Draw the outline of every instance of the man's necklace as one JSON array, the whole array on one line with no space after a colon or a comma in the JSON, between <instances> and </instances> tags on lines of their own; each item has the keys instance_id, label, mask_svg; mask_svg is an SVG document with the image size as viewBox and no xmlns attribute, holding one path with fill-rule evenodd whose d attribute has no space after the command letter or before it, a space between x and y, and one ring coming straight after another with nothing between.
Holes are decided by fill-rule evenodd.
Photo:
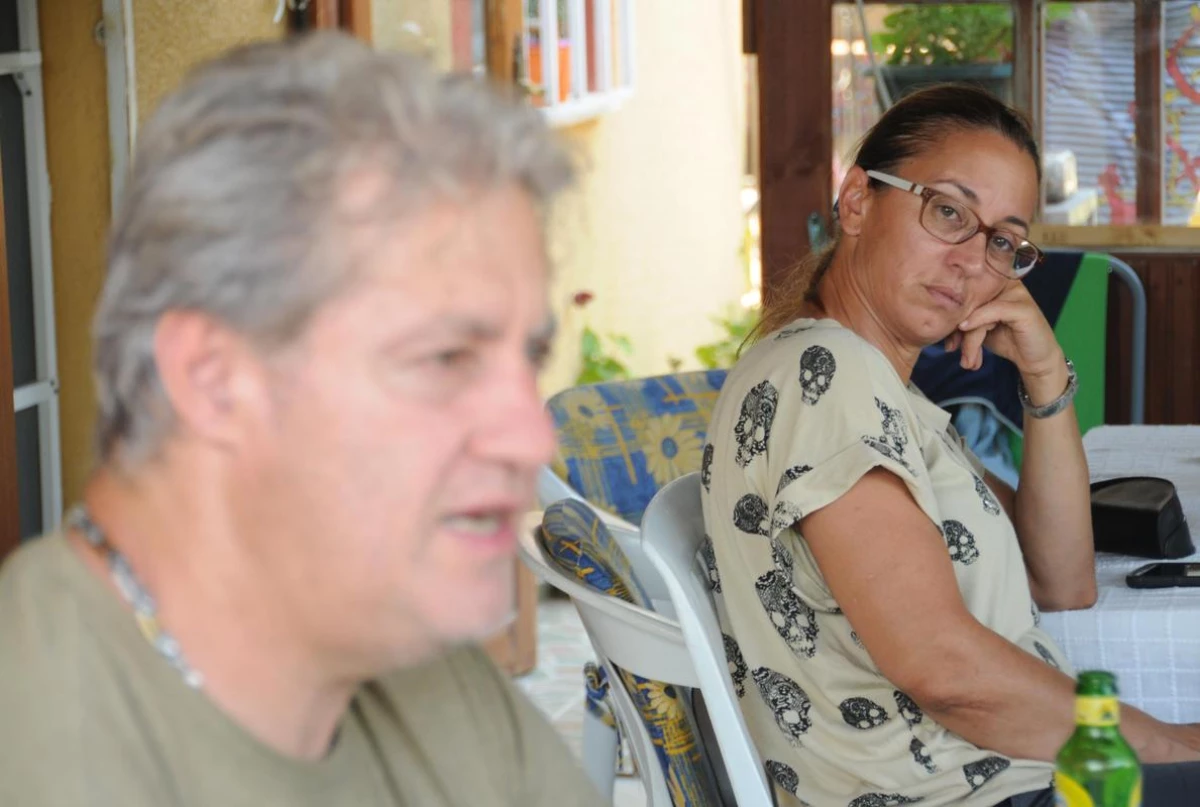
<instances>
[{"instance_id":1,"label":"man's necklace","mask_svg":"<svg viewBox=\"0 0 1200 807\"><path fill-rule=\"evenodd\" d=\"M68 527L77 529L88 543L106 556L112 580L134 612L136 622L141 633L156 651L174 668L179 672L188 686L199 690L203 685L203 676L186 661L178 641L162 627L158 620L156 603L134 572L127 559L110 544L101 528L94 522L84 505L78 504L71 508L66 517Z\"/></svg>"}]
</instances>

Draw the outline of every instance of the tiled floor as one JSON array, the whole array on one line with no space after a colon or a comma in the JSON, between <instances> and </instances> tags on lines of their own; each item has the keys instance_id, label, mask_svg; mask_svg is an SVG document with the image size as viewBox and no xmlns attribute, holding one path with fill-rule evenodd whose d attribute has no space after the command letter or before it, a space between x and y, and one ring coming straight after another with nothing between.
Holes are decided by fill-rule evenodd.
<instances>
[{"instance_id":1,"label":"tiled floor","mask_svg":"<svg viewBox=\"0 0 1200 807\"><path fill-rule=\"evenodd\" d=\"M582 668L585 661L594 660L595 656L577 613L568 600L559 598L544 598L539 606L537 667L531 674L515 679L518 685L542 711L558 730L575 753L579 755L584 705ZM618 777L614 794L614 807L646 807L646 798L639 780L632 777Z\"/></svg>"}]
</instances>

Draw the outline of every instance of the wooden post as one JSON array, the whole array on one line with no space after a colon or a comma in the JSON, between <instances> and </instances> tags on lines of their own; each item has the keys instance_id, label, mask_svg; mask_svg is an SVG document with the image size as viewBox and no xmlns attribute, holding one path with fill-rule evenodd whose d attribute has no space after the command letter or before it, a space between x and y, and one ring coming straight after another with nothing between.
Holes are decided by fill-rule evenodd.
<instances>
[{"instance_id":1,"label":"wooden post","mask_svg":"<svg viewBox=\"0 0 1200 807\"><path fill-rule=\"evenodd\" d=\"M537 631L538 581L519 559L514 559L514 569L516 592L516 619L504 631L487 642L485 648L494 663L509 675L520 675L530 672L536 667L537 649ZM520 63L521 41L523 27L522 0L485 0L486 60L490 77L499 84L509 85L527 78ZM541 520L526 520L522 522L521 529L530 529Z\"/></svg>"},{"instance_id":2,"label":"wooden post","mask_svg":"<svg viewBox=\"0 0 1200 807\"><path fill-rule=\"evenodd\" d=\"M1161 97L1163 81L1162 28L1162 0L1139 0L1135 7L1135 108L1136 172L1136 208L1138 222L1148 224L1162 223L1163 201L1162 120Z\"/></svg>"},{"instance_id":3,"label":"wooden post","mask_svg":"<svg viewBox=\"0 0 1200 807\"><path fill-rule=\"evenodd\" d=\"M311 11L313 23L316 28L339 28L340 15L339 0L312 0Z\"/></svg>"},{"instance_id":4,"label":"wooden post","mask_svg":"<svg viewBox=\"0 0 1200 807\"><path fill-rule=\"evenodd\" d=\"M486 54L489 75L496 81L503 84L510 84L525 78L517 68L520 60L522 25L521 0L485 0Z\"/></svg>"},{"instance_id":5,"label":"wooden post","mask_svg":"<svg viewBox=\"0 0 1200 807\"><path fill-rule=\"evenodd\" d=\"M0 188L0 560L20 543L20 531L15 411L14 413L10 317L9 313L7 247L5 235L3 194Z\"/></svg>"},{"instance_id":6,"label":"wooden post","mask_svg":"<svg viewBox=\"0 0 1200 807\"><path fill-rule=\"evenodd\" d=\"M484 648L496 666L511 676L526 674L536 668L537 646L537 626L538 580L528 568L518 559L515 564L516 617L503 631L486 642Z\"/></svg>"},{"instance_id":7,"label":"wooden post","mask_svg":"<svg viewBox=\"0 0 1200 807\"><path fill-rule=\"evenodd\" d=\"M370 21L369 10L369 0L364 0L360 3L355 0L311 0L310 4L301 11L289 12L289 30L293 33L300 33L315 29L331 29L343 27L343 14L351 10L346 7L351 5L360 6L365 9L366 16L364 20L368 29L368 42ZM357 9L361 14L363 9Z\"/></svg>"},{"instance_id":8,"label":"wooden post","mask_svg":"<svg viewBox=\"0 0 1200 807\"><path fill-rule=\"evenodd\" d=\"M1037 105L1041 31L1041 14L1039 0L1014 0L1013 7L1014 20L1013 33L1014 43L1013 105L1025 113L1034 124L1035 133L1040 125Z\"/></svg>"},{"instance_id":9,"label":"wooden post","mask_svg":"<svg viewBox=\"0 0 1200 807\"><path fill-rule=\"evenodd\" d=\"M371 5L371 0L340 0L339 10L340 14L340 26L357 37L369 43L373 41L373 35Z\"/></svg>"},{"instance_id":10,"label":"wooden post","mask_svg":"<svg viewBox=\"0 0 1200 807\"><path fill-rule=\"evenodd\" d=\"M769 299L783 274L810 252L807 221L814 212L828 225L832 206L832 62L830 52L833 0L757 0L754 4L758 66L760 138L760 206L764 297Z\"/></svg>"}]
</instances>

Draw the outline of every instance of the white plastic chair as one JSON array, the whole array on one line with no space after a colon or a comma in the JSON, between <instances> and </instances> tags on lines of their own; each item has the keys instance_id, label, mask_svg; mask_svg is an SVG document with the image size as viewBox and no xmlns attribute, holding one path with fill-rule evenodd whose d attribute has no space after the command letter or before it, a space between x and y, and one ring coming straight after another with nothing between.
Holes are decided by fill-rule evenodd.
<instances>
[{"instance_id":1,"label":"white plastic chair","mask_svg":"<svg viewBox=\"0 0 1200 807\"><path fill-rule=\"evenodd\" d=\"M724 643L706 574L697 559L697 553L705 537L701 500L700 473L690 473L667 484L653 498L644 515L641 534L643 551L665 584L691 657L693 669L739 806L775 804L774 791L741 713L725 654Z\"/></svg>"},{"instance_id":2,"label":"white plastic chair","mask_svg":"<svg viewBox=\"0 0 1200 807\"><path fill-rule=\"evenodd\" d=\"M549 467L544 465L540 470L537 481L537 497L540 506L544 508L555 502L570 499L581 501L592 509L619 542L643 590L649 597L654 610L670 619L675 611L668 592L657 571L645 556L641 548L640 531L637 526L590 503ZM588 775L602 795L610 801L615 786L618 740L616 732L589 713L585 717L582 744L583 765ZM629 700L618 679L606 666L610 687L608 691L621 690L620 695ZM562 591L562 587L544 577L535 569L541 579Z\"/></svg>"},{"instance_id":3,"label":"white plastic chair","mask_svg":"<svg viewBox=\"0 0 1200 807\"><path fill-rule=\"evenodd\" d=\"M609 680L609 700L630 742L648 798L648 807L673 807L665 778L649 734L635 705L621 683L621 678L614 665L642 677L688 687L698 687L699 683L678 623L669 617L601 593L563 572L545 552L535 533L541 524L529 520L519 539L519 551L523 561L542 580L568 595L577 610ZM594 783L611 802L613 771L613 756L601 754L600 760L586 758L598 748L584 737L584 765ZM636 547L636 532L614 530L613 535L627 554L641 556L640 547Z\"/></svg>"}]
</instances>

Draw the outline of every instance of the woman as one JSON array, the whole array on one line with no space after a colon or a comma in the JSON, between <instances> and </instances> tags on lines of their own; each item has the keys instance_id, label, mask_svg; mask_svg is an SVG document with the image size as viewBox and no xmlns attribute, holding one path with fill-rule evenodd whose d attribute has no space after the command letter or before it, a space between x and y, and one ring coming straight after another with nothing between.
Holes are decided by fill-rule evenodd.
<instances>
[{"instance_id":1,"label":"woman","mask_svg":"<svg viewBox=\"0 0 1200 807\"><path fill-rule=\"evenodd\" d=\"M1019 278L1036 266L1042 255L1026 238L1039 195L1039 152L1025 121L983 90L946 85L911 95L891 108L868 134L839 192L837 239L811 272L802 270L766 305L758 342L731 371L713 416L703 471L705 521L713 543L708 558L734 677L748 723L784 802L857 807L1051 804L1052 760L1073 729L1073 680L1062 652L1037 626L1039 609L1088 608L1096 598L1087 468L1073 409L1074 371ZM949 426L949 416L908 383L921 348L940 341L960 351L963 368L978 369L984 347L1016 363L1026 409L1023 476L1017 493L987 475ZM1145 763L1189 763L1147 767L1146 805L1200 804L1200 726L1170 726L1126 707L1121 728Z\"/></svg>"}]
</instances>

